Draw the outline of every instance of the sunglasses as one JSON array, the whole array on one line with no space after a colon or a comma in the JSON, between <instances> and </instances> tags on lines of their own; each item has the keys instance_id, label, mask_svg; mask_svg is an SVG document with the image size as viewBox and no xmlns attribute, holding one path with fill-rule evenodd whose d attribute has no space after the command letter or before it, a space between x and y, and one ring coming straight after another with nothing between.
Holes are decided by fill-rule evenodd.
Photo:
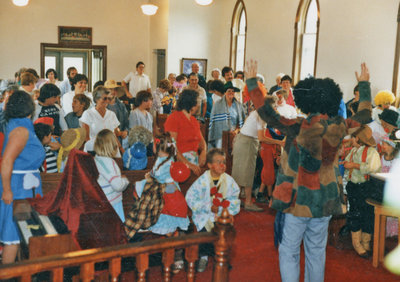
<instances>
[{"instance_id":1,"label":"sunglasses","mask_svg":"<svg viewBox=\"0 0 400 282\"><path fill-rule=\"evenodd\" d=\"M109 101L113 100L112 99L111 97L102 97L101 99L104 101L108 100Z\"/></svg>"}]
</instances>

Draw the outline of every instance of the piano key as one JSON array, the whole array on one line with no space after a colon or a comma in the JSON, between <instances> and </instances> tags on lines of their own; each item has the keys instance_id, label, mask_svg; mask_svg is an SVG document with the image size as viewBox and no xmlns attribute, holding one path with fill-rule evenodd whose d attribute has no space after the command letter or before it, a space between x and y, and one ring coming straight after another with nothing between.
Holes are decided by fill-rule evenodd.
<instances>
[{"instance_id":1,"label":"piano key","mask_svg":"<svg viewBox=\"0 0 400 282\"><path fill-rule=\"evenodd\" d=\"M47 234L50 235L54 235L59 233L56 230L48 217L43 215L38 214L39 219Z\"/></svg>"},{"instance_id":2,"label":"piano key","mask_svg":"<svg viewBox=\"0 0 400 282\"><path fill-rule=\"evenodd\" d=\"M29 242L29 238L33 236L32 233L28 227L28 225L26 221L18 221L17 223L24 239L25 243L28 244Z\"/></svg>"}]
</instances>

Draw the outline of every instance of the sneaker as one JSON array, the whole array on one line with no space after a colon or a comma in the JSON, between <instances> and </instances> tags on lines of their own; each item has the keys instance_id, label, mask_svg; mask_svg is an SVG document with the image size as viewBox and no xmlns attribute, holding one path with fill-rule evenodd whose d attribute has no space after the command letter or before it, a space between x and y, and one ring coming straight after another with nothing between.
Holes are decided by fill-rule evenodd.
<instances>
[{"instance_id":1,"label":"sneaker","mask_svg":"<svg viewBox=\"0 0 400 282\"><path fill-rule=\"evenodd\" d=\"M198 263L197 270L199 273L204 272L207 266L208 260L209 259L201 258L200 259Z\"/></svg>"},{"instance_id":2,"label":"sneaker","mask_svg":"<svg viewBox=\"0 0 400 282\"><path fill-rule=\"evenodd\" d=\"M263 211L263 209L252 203L253 204L247 205L245 204L244 210L245 209L247 211L259 212Z\"/></svg>"},{"instance_id":3,"label":"sneaker","mask_svg":"<svg viewBox=\"0 0 400 282\"><path fill-rule=\"evenodd\" d=\"M240 196L240 198L244 199L246 197L245 192L245 190L243 189L241 189Z\"/></svg>"}]
</instances>

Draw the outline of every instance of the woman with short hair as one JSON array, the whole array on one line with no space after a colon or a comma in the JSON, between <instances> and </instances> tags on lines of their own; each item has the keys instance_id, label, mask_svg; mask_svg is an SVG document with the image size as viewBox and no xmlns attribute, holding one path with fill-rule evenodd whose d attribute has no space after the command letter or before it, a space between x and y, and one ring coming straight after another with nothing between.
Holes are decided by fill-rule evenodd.
<instances>
[{"instance_id":1,"label":"woman with short hair","mask_svg":"<svg viewBox=\"0 0 400 282\"><path fill-rule=\"evenodd\" d=\"M180 97L177 102L177 110L170 115L168 117L164 125L165 131L170 133L171 137L176 141L177 151L177 156L178 160L184 162L196 175L200 175L201 171L200 167L204 165L206 160L206 156L207 146L200 130L200 125L194 116L198 110L199 106L198 101L198 91L187 89L182 92ZM200 148L200 155L197 154Z\"/></svg>"},{"instance_id":2,"label":"woman with short hair","mask_svg":"<svg viewBox=\"0 0 400 282\"><path fill-rule=\"evenodd\" d=\"M118 127L120 123L117 117L113 111L107 109L107 107L111 98L109 95L109 90L103 86L98 86L93 92L93 100L96 106L92 108L85 111L80 119L82 126L86 131L86 138L85 151L92 151L93 149L94 141L97 135L100 131L104 129L108 129L115 133L116 137L120 135Z\"/></svg>"},{"instance_id":3,"label":"woman with short hair","mask_svg":"<svg viewBox=\"0 0 400 282\"><path fill-rule=\"evenodd\" d=\"M3 264L14 263L17 254L20 238L16 224L13 218L13 201L17 199L23 199L35 197L42 194L42 189L39 168L43 163L45 156L45 151L40 141L36 136L31 118L35 109L35 105L30 95L23 91L16 91L10 96L5 109L5 118L7 123L4 142L5 146L2 157L1 166L0 192L1 196L0 205L0 240L4 245L2 259Z\"/></svg>"},{"instance_id":4,"label":"woman with short hair","mask_svg":"<svg viewBox=\"0 0 400 282\"><path fill-rule=\"evenodd\" d=\"M90 94L86 91L88 80L88 78L83 74L77 74L72 80L72 84L71 89L73 89L69 92L64 94L61 99L61 105L64 111L65 115L73 111L72 106L73 99L75 95L79 94L83 94L87 96L87 97L91 99L92 98Z\"/></svg>"}]
</instances>

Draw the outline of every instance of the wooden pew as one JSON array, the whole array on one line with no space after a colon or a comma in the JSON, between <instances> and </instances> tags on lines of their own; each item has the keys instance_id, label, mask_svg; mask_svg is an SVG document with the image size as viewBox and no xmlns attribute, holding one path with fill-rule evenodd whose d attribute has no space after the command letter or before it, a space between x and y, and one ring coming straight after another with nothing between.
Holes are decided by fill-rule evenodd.
<instances>
[{"instance_id":1,"label":"wooden pew","mask_svg":"<svg viewBox=\"0 0 400 282\"><path fill-rule=\"evenodd\" d=\"M79 266L79 280L86 282L95 280L100 281L135 281L134 272L130 271L126 273L121 273L122 265L122 259L128 257L135 257L135 263L137 271L136 281L146 281L146 273L149 267L149 254L162 253L163 270L163 281L171 281L171 266L174 261L175 249L185 248L185 257L188 263L187 277L187 281L194 281L195 275L195 263L198 258L198 249L200 244L209 243L213 243L215 248L215 256L212 277L212 281L229 281L228 261L235 234L231 219L226 208L219 219L218 219L212 232L205 232L164 239L144 241L144 242L71 252L60 255L48 256L6 265L0 265L0 280L15 278L20 278L20 281L32 281L33 275L47 271L50 271L50 279L55 282L60 282L64 280L64 268ZM95 264L101 262L108 262L108 268L104 277L98 277L95 268Z\"/></svg>"},{"instance_id":2,"label":"wooden pew","mask_svg":"<svg viewBox=\"0 0 400 282\"><path fill-rule=\"evenodd\" d=\"M234 132L230 131L223 131L222 140L222 148L225 152L226 156L226 174L227 172L230 176L232 172L232 162L233 158L232 154L233 150L233 140L236 135Z\"/></svg>"}]
</instances>

